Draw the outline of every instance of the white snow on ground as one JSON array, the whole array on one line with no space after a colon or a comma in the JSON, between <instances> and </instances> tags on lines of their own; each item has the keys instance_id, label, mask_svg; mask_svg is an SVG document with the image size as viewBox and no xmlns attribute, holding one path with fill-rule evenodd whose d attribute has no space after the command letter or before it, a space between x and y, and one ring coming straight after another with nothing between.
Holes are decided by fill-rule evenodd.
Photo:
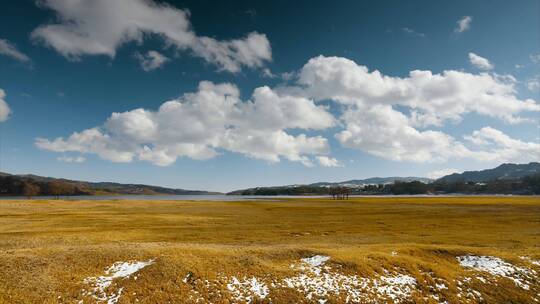
<instances>
[{"instance_id":1,"label":"white snow on ground","mask_svg":"<svg viewBox=\"0 0 540 304\"><path fill-rule=\"evenodd\" d=\"M124 288L119 288L117 292L107 292L107 288L112 284L114 279L126 279L140 270L145 267L152 264L154 260L152 259L147 261L127 262L116 262L106 270L104 276L94 277L89 277L83 280L83 283L91 285L91 290L83 290L83 295L92 297L99 302L105 302L108 304L113 304L117 303Z\"/></svg>"},{"instance_id":2,"label":"white snow on ground","mask_svg":"<svg viewBox=\"0 0 540 304\"><path fill-rule=\"evenodd\" d=\"M255 277L249 278L251 279L245 278L240 280L233 276L231 279L230 283L227 284L227 289L234 295L234 300L238 301L242 301L248 303L252 303L252 300L254 300L254 296L259 299L263 299L269 294L269 290L266 284L260 281Z\"/></svg>"},{"instance_id":3,"label":"white snow on ground","mask_svg":"<svg viewBox=\"0 0 540 304\"><path fill-rule=\"evenodd\" d=\"M395 303L407 301L411 296L412 292L416 290L417 282L412 276L395 272L385 271L384 275L380 275L375 278L365 278L354 275L348 275L335 270L334 268L340 268L326 265L330 257L318 255L301 259L299 263L291 265L291 269L296 270L296 274L290 277L279 279L268 277L264 278L250 277L239 278L234 276L220 276L215 280L210 281L192 277L191 272L181 281L192 286L190 299L197 303L209 303L214 300L219 300L224 296L233 303L255 303L264 299L272 303L271 294L272 290L291 288L303 294L308 301L322 304L327 302L330 298L338 298L347 303L369 303L378 302L385 303L391 300ZM222 288L224 281L226 285L226 293L215 292ZM210 298L205 298L202 294L207 294Z\"/></svg>"},{"instance_id":4,"label":"white snow on ground","mask_svg":"<svg viewBox=\"0 0 540 304\"><path fill-rule=\"evenodd\" d=\"M319 255L309 258L305 258L300 261L304 264L299 266L293 265L290 267L300 269L302 272L295 276L284 279L285 287L296 289L305 295L307 300L316 300L320 303L326 303L328 296L343 297L346 303L356 303L369 301L374 298L383 299L391 299L398 303L410 297L412 292L416 287L416 281L413 277L403 274L386 272L384 276L380 276L374 279L359 277L356 275L348 275L337 272L324 265L330 258L326 256L320 256Z\"/></svg>"},{"instance_id":5,"label":"white snow on ground","mask_svg":"<svg viewBox=\"0 0 540 304\"><path fill-rule=\"evenodd\" d=\"M319 255L315 255L315 256L308 258L304 258L300 260L312 267L318 267L322 265L327 262L330 258L331 257Z\"/></svg>"},{"instance_id":6,"label":"white snow on ground","mask_svg":"<svg viewBox=\"0 0 540 304\"><path fill-rule=\"evenodd\" d=\"M524 267L519 267L506 262L499 258L491 256L483 256L468 255L464 256L458 256L457 259L461 266L481 271L487 272L495 276L499 276L507 278L513 281L518 286L526 290L530 288L528 281L529 279L533 279L535 275L535 271Z\"/></svg>"},{"instance_id":7,"label":"white snow on ground","mask_svg":"<svg viewBox=\"0 0 540 304\"><path fill-rule=\"evenodd\" d=\"M456 288L458 292L457 293L457 297L461 299L466 299L471 300L474 302L483 302L484 300L480 292L469 287L468 284L473 280L469 277L465 277L461 280L456 280L457 284Z\"/></svg>"},{"instance_id":8,"label":"white snow on ground","mask_svg":"<svg viewBox=\"0 0 540 304\"><path fill-rule=\"evenodd\" d=\"M368 277L361 276L344 272L338 263L329 263L331 257L320 255L300 259L297 263L290 265L290 269L294 271L293 275L283 278L276 278L269 275L263 277L247 276L226 276L220 273L214 281L195 277L191 272L182 280L184 284L191 285L190 299L197 303L210 303L226 299L232 303L256 303L262 300L273 302L273 292L278 292L287 289L292 289L302 295L311 303L328 303L331 299L340 303L397 303L410 302L413 296L421 296L424 289L416 279L398 268L385 270L381 273ZM456 280L457 297L466 302L484 302L483 294L473 288L475 284L495 284L496 277L504 277L510 279L518 286L527 290L536 291L535 270L516 266L506 262L496 257L468 255L457 257L460 265L478 271L487 272L483 275L477 273L470 277L463 277ZM445 294L450 291L449 282L444 279L435 277L434 272L424 272L426 280L421 280L422 285L428 284L429 293L424 295L424 299L441 303L447 303Z\"/></svg>"},{"instance_id":9,"label":"white snow on ground","mask_svg":"<svg viewBox=\"0 0 540 304\"><path fill-rule=\"evenodd\" d=\"M368 287L368 280L363 278L359 278L355 275L348 275L332 272L326 272L321 274L322 269L312 269L311 272L305 273L305 272L289 278L284 279L284 287L295 289L305 295L306 299L311 300L317 300L319 303L324 302L329 295L338 296L343 293L347 299L347 302L360 302L364 295L361 290Z\"/></svg>"},{"instance_id":10,"label":"white snow on ground","mask_svg":"<svg viewBox=\"0 0 540 304\"><path fill-rule=\"evenodd\" d=\"M443 283L436 283L435 287L439 290L449 289L448 288L444 283Z\"/></svg>"},{"instance_id":11,"label":"white snow on ground","mask_svg":"<svg viewBox=\"0 0 540 304\"><path fill-rule=\"evenodd\" d=\"M322 266L330 259L328 256L316 255L315 256L301 259L301 265L291 265L291 269L296 267L301 270L304 271L309 270L307 271L313 272L317 275L319 275L323 269L322 269L321 265ZM328 266L324 268L328 269Z\"/></svg>"},{"instance_id":12,"label":"white snow on ground","mask_svg":"<svg viewBox=\"0 0 540 304\"><path fill-rule=\"evenodd\" d=\"M540 260L534 260L529 257L525 256L520 256L520 259L524 260L534 265L539 266L540 266Z\"/></svg>"},{"instance_id":13,"label":"white snow on ground","mask_svg":"<svg viewBox=\"0 0 540 304\"><path fill-rule=\"evenodd\" d=\"M398 303L405 299L409 298L411 294L416 288L416 279L408 275L400 274L396 274L392 276L391 274L387 274L386 276L382 276L378 279L373 279L372 282L377 291L377 294L386 296L394 301L394 303Z\"/></svg>"}]
</instances>

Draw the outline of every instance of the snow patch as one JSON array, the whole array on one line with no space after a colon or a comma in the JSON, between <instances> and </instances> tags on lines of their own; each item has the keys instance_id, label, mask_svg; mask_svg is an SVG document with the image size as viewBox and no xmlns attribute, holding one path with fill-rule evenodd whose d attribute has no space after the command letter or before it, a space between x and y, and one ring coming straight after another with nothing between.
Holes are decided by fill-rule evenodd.
<instances>
[{"instance_id":1,"label":"snow patch","mask_svg":"<svg viewBox=\"0 0 540 304\"><path fill-rule=\"evenodd\" d=\"M528 280L534 278L534 271L524 267L519 267L504 261L499 258L491 256L483 256L468 255L456 257L461 266L474 269L480 271L487 272L493 275L507 278L513 281L518 286L526 290L530 288Z\"/></svg>"},{"instance_id":2,"label":"snow patch","mask_svg":"<svg viewBox=\"0 0 540 304\"><path fill-rule=\"evenodd\" d=\"M91 290L83 290L83 296L91 296L99 302L105 302L108 304L116 304L122 294L123 288L119 288L117 292L112 291L108 294L107 290L111 285L115 279L126 279L140 270L149 265L153 264L154 259L146 261L128 262L117 262L105 270L105 275L96 277L88 277L83 280L83 283L91 285Z\"/></svg>"},{"instance_id":3,"label":"snow patch","mask_svg":"<svg viewBox=\"0 0 540 304\"><path fill-rule=\"evenodd\" d=\"M304 258L300 260L312 267L318 267L326 263L330 258L331 257L319 255L315 255L315 256L308 258Z\"/></svg>"},{"instance_id":4,"label":"snow patch","mask_svg":"<svg viewBox=\"0 0 540 304\"><path fill-rule=\"evenodd\" d=\"M536 266L540 266L540 260L534 260L529 257L525 256L520 256L520 259L524 260Z\"/></svg>"},{"instance_id":5,"label":"snow patch","mask_svg":"<svg viewBox=\"0 0 540 304\"><path fill-rule=\"evenodd\" d=\"M378 294L386 296L391 299L395 302L399 302L409 297L416 288L416 279L408 275L400 274L391 275L381 276L378 280L376 279L373 280L373 284L376 289Z\"/></svg>"},{"instance_id":6,"label":"snow patch","mask_svg":"<svg viewBox=\"0 0 540 304\"><path fill-rule=\"evenodd\" d=\"M464 298L470 300L474 302L483 302L484 300L480 292L469 287L468 284L473 280L469 277L465 277L461 279L463 280L457 280L457 288L456 286L457 292L457 297L461 299L462 298Z\"/></svg>"},{"instance_id":7,"label":"snow patch","mask_svg":"<svg viewBox=\"0 0 540 304\"><path fill-rule=\"evenodd\" d=\"M183 279L183 283L191 285L192 289L189 298L196 303L208 303L225 298L233 303L256 303L261 300L272 302L271 296L272 290L293 289L304 295L305 299L312 303L327 303L331 298L340 299L345 303L368 303L379 302L384 303L389 302L400 303L410 300L411 295L417 288L417 282L412 276L395 272L385 271L383 275L379 275L374 278L366 278L353 275L345 274L337 270L340 266L332 267L325 264L331 259L327 256L318 255L301 259L298 263L289 266L296 271L295 275L281 279L268 277L264 279L255 277L247 277L239 278L235 276L228 277L221 274L216 280L211 281L194 278L191 273ZM224 293L219 292L225 286Z\"/></svg>"},{"instance_id":8,"label":"snow patch","mask_svg":"<svg viewBox=\"0 0 540 304\"><path fill-rule=\"evenodd\" d=\"M412 293L416 288L416 280L410 276L398 273L391 273L387 271L382 275L376 278L365 278L354 275L348 275L340 273L325 265L330 258L326 256L317 255L309 258L301 259L302 265L298 266L291 264L291 268L303 271L295 276L284 279L285 287L294 289L304 294L307 300L320 302L325 304L329 296L342 297L345 299L345 303L361 303L369 301L375 298L381 300L385 300L392 299L396 304L410 297Z\"/></svg>"},{"instance_id":9,"label":"snow patch","mask_svg":"<svg viewBox=\"0 0 540 304\"><path fill-rule=\"evenodd\" d=\"M261 282L255 277L249 278L251 279L245 278L240 280L233 276L231 279L230 283L227 284L227 289L234 295L234 300L238 301L242 301L247 303L251 303L255 299L265 299L269 293L269 289L265 283Z\"/></svg>"},{"instance_id":10,"label":"snow patch","mask_svg":"<svg viewBox=\"0 0 540 304\"><path fill-rule=\"evenodd\" d=\"M442 290L447 289L449 288L443 283L436 283L435 286L438 290Z\"/></svg>"}]
</instances>

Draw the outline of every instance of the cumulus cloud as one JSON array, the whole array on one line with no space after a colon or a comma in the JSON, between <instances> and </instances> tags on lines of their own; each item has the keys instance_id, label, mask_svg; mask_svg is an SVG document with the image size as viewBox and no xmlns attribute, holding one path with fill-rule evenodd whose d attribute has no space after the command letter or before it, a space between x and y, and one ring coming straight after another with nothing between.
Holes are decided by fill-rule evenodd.
<instances>
[{"instance_id":1,"label":"cumulus cloud","mask_svg":"<svg viewBox=\"0 0 540 304\"><path fill-rule=\"evenodd\" d=\"M459 71L449 70L439 74L434 74L430 71L415 70L410 72L408 77L395 77L384 75L376 70L370 72L366 66L358 65L353 61L345 58L319 56L309 60L307 64L301 69L298 82L300 86L284 89L318 100L331 99L347 105L388 105L406 107L410 113L410 122L416 126L441 126L447 119L458 123L465 114L472 112L500 119L510 123L515 123L527 120L518 114L529 111L540 111L540 106L532 99L517 99L515 86L516 82L514 78L484 73L474 74Z\"/></svg>"},{"instance_id":2,"label":"cumulus cloud","mask_svg":"<svg viewBox=\"0 0 540 304\"><path fill-rule=\"evenodd\" d=\"M272 59L271 47L266 35L255 32L250 33L242 38L222 41L209 37L197 35L192 28L189 18L189 11L178 9L167 4L161 4L148 0L97 0L93 1L49 0L39 2L41 6L54 10L57 14L57 22L40 26L33 31L31 35L34 40L41 41L66 57L76 60L85 55L103 55L114 57L118 48L124 44L131 42L143 43L145 36L150 35L160 36L164 39L166 46L171 46L180 51L189 51L194 55L216 65L223 70L231 72L239 72L243 66L253 68L260 67Z\"/></svg>"},{"instance_id":3,"label":"cumulus cloud","mask_svg":"<svg viewBox=\"0 0 540 304\"><path fill-rule=\"evenodd\" d=\"M476 152L476 155L484 161L501 162L523 162L538 161L540 158L540 144L533 142L527 142L512 138L501 131L490 127L485 127L472 133L472 134L464 136L465 139L482 149L481 152Z\"/></svg>"},{"instance_id":4,"label":"cumulus cloud","mask_svg":"<svg viewBox=\"0 0 540 304\"><path fill-rule=\"evenodd\" d=\"M4 91L1 88L0 90L0 122L3 122L7 120L11 111L6 101L5 100L6 95Z\"/></svg>"},{"instance_id":5,"label":"cumulus cloud","mask_svg":"<svg viewBox=\"0 0 540 304\"><path fill-rule=\"evenodd\" d=\"M462 33L470 29L471 24L473 19L472 16L465 16L456 22L457 23L457 27L454 30L454 32L458 33Z\"/></svg>"},{"instance_id":6,"label":"cumulus cloud","mask_svg":"<svg viewBox=\"0 0 540 304\"><path fill-rule=\"evenodd\" d=\"M313 166L315 162L322 166L339 165L338 161L329 156L328 140L317 132L335 127L335 137L341 145L390 160L417 162L442 162L452 159L471 159L479 161L526 161L537 160L538 144L511 138L500 130L485 127L462 138L457 138L432 127L439 127L448 122L457 123L468 113L474 113L511 123L527 123L526 113L540 112L540 106L535 100L517 98L515 88L516 80L512 77L486 73L475 74L452 70L434 74L430 71L412 71L406 77L392 77L369 69L345 58L319 56L308 61L289 85L272 88L264 86L255 89L248 100L241 100L238 88L230 83L219 84L203 81L196 92L188 93L177 99L165 102L157 110L139 109L112 114L103 125L74 133L67 138L37 139L35 144L42 149L60 152L94 153L105 159L118 162L145 161L164 166L174 163L178 157L205 159L215 157L222 151L237 152L248 157L274 162L285 159Z\"/></svg>"},{"instance_id":7,"label":"cumulus cloud","mask_svg":"<svg viewBox=\"0 0 540 304\"><path fill-rule=\"evenodd\" d=\"M532 99L522 100L516 97L515 82L513 77L486 74L474 74L457 71L446 71L440 74L434 74L430 71L413 71L405 78L387 76L377 71L370 72L367 67L358 65L354 62L345 58L320 56L310 60L299 72L298 86L285 87L281 90L316 100L332 100L344 105L344 110L340 118L345 128L335 135L342 145L391 160L421 162L445 161L449 159L472 158L482 161L487 152L482 149L475 149L449 135L437 130L425 130L430 126L441 126L447 121L460 122L464 115L471 112L504 120L509 123L516 123L528 121L526 117L521 117L519 113L540 111L540 105ZM495 153L503 150L497 149L489 151Z\"/></svg>"},{"instance_id":8,"label":"cumulus cloud","mask_svg":"<svg viewBox=\"0 0 540 304\"><path fill-rule=\"evenodd\" d=\"M489 60L474 53L471 52L468 54L470 63L477 68L483 70L489 70L493 69L493 65Z\"/></svg>"},{"instance_id":9,"label":"cumulus cloud","mask_svg":"<svg viewBox=\"0 0 540 304\"><path fill-rule=\"evenodd\" d=\"M335 158L330 157L326 156L317 156L316 158L320 165L324 167L341 167L343 166L340 161Z\"/></svg>"},{"instance_id":10,"label":"cumulus cloud","mask_svg":"<svg viewBox=\"0 0 540 304\"><path fill-rule=\"evenodd\" d=\"M0 39L0 55L3 55L8 56L18 61L22 62L27 63L31 61L29 57L23 53L18 50L15 45L11 43L8 40L4 39Z\"/></svg>"},{"instance_id":11,"label":"cumulus cloud","mask_svg":"<svg viewBox=\"0 0 540 304\"><path fill-rule=\"evenodd\" d=\"M471 145L460 141L451 136L440 131L428 130L418 130L411 125L407 116L387 105L378 105L367 108L353 109L346 111L342 118L346 124L344 130L335 135L341 144L347 147L360 150L379 157L396 161L408 161L420 163L443 162L452 159L473 159L479 161L502 162L528 162L540 159L540 144L513 139L499 130L489 127L485 127L464 137Z\"/></svg>"},{"instance_id":12,"label":"cumulus cloud","mask_svg":"<svg viewBox=\"0 0 540 304\"><path fill-rule=\"evenodd\" d=\"M57 157L57 160L61 162L72 163L82 163L86 161L86 158L81 156L74 157L64 156L60 156L62 157Z\"/></svg>"},{"instance_id":13,"label":"cumulus cloud","mask_svg":"<svg viewBox=\"0 0 540 304\"><path fill-rule=\"evenodd\" d=\"M402 113L393 109L390 105L376 105L370 106L351 107L344 114L342 118L345 123L345 129L335 136L341 144L347 147L360 150L383 158L398 161L427 162L444 161L452 157L461 158L468 156L469 150L450 136L442 132L429 130L425 131L420 131L411 126L409 119Z\"/></svg>"},{"instance_id":14,"label":"cumulus cloud","mask_svg":"<svg viewBox=\"0 0 540 304\"><path fill-rule=\"evenodd\" d=\"M461 173L462 171L457 169L451 168L445 168L447 169L442 169L429 172L427 175L428 178L435 179L441 178L441 177L455 173Z\"/></svg>"},{"instance_id":15,"label":"cumulus cloud","mask_svg":"<svg viewBox=\"0 0 540 304\"><path fill-rule=\"evenodd\" d=\"M156 51L152 50L153 51L149 51L145 54L136 53L135 56L136 59L139 60L140 65L143 70L148 72L159 68L163 66L168 60L169 62L169 58L168 58L162 54Z\"/></svg>"},{"instance_id":16,"label":"cumulus cloud","mask_svg":"<svg viewBox=\"0 0 540 304\"><path fill-rule=\"evenodd\" d=\"M278 162L282 158L303 163L308 166L312 165L310 156L328 153L329 147L326 139L320 136L294 135L287 133L286 129L315 130L328 128L335 124L334 118L324 107L315 105L313 101L305 98L278 94L268 87L257 88L253 93L252 100L242 101L239 97L240 93L237 87L229 83L219 84L204 81L200 83L198 92L184 94L181 98L163 103L157 111L138 109L121 113L113 113L101 127L97 127L74 133L67 138L57 138L53 140L38 138L35 144L40 148L57 152L69 152L94 153L104 159L116 162L130 162L136 159L164 166L174 163L178 157L184 156L195 159L207 159L217 156L220 149L240 153L252 158L261 159L271 162Z\"/></svg>"}]
</instances>

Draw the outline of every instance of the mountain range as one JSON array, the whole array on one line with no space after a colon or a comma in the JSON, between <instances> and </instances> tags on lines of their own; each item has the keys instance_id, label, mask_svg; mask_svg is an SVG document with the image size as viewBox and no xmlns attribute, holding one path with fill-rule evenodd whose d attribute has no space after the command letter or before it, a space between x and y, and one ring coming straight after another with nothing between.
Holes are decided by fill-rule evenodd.
<instances>
[{"instance_id":1,"label":"mountain range","mask_svg":"<svg viewBox=\"0 0 540 304\"><path fill-rule=\"evenodd\" d=\"M466 183L468 182L481 183L499 180L516 180L530 175L540 174L540 163L536 162L532 162L527 164L503 164L495 168L477 171L466 171L462 173L456 173L444 176L436 180L423 177L375 177L371 178L338 182L319 182L301 185L290 185L267 187L257 187L233 191L227 194L244 195L264 195L287 194L291 195L308 194L327 194L327 188L338 187L345 187L353 189L361 189L367 186L378 185L389 185L398 182L403 182L407 183L416 182L427 184L434 182L441 183L454 183L461 182Z\"/></svg>"},{"instance_id":2,"label":"mountain range","mask_svg":"<svg viewBox=\"0 0 540 304\"><path fill-rule=\"evenodd\" d=\"M48 185L52 182L59 183L70 189L70 194L85 195L137 195L141 194L146 195L196 195L219 194L215 192L196 190L177 189L164 187L140 184L126 184L111 182L91 182L65 179L61 178L45 177L31 174L21 175L14 175L0 172L0 193L4 195L21 195L25 184L32 184L39 187L38 194L45 195L51 195L47 193Z\"/></svg>"},{"instance_id":3,"label":"mountain range","mask_svg":"<svg viewBox=\"0 0 540 304\"><path fill-rule=\"evenodd\" d=\"M495 168L476 171L468 171L448 175L435 180L423 177L375 177L364 179L358 179L339 182L318 182L309 184L291 185L268 187L258 187L238 190L226 193L236 195L274 195L278 194L289 195L312 194L328 194L328 188L339 187L344 187L352 189L361 189L381 185L390 185L396 182L408 183L415 182L419 184L442 183L450 184L455 183L481 183L497 181L507 181L516 180L529 176L540 174L540 163L536 162L525 164L503 164ZM92 182L72 180L60 178L46 177L31 174L23 175L14 175L0 172L0 195L23 195L28 185L33 185L35 195L51 195L51 183L62 184L64 193L74 195L136 195L140 194L151 195L205 195L222 193L199 190L191 190L170 188L140 184L126 184L111 182Z\"/></svg>"},{"instance_id":4,"label":"mountain range","mask_svg":"<svg viewBox=\"0 0 540 304\"><path fill-rule=\"evenodd\" d=\"M485 182L499 180L511 180L533 175L540 174L540 163L536 162L532 162L527 164L519 164L505 163L495 168L477 171L466 171L462 173L455 173L439 178L438 181L450 183L455 182Z\"/></svg>"},{"instance_id":5,"label":"mountain range","mask_svg":"<svg viewBox=\"0 0 540 304\"><path fill-rule=\"evenodd\" d=\"M419 181L424 183L428 183L434 181L430 178L418 177L373 177L371 178L355 180L351 180L340 182L319 182L310 184L307 186L320 187L335 187L339 186L352 188L361 187L368 185L391 184L397 181L402 182L406 182Z\"/></svg>"}]
</instances>

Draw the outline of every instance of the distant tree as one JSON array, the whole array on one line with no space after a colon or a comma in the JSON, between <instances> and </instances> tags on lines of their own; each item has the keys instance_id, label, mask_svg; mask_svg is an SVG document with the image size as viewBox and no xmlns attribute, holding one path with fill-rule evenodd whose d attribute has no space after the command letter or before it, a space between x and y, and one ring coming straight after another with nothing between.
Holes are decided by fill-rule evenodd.
<instances>
[{"instance_id":1,"label":"distant tree","mask_svg":"<svg viewBox=\"0 0 540 304\"><path fill-rule=\"evenodd\" d=\"M22 194L28 198L29 199L33 196L34 196L38 195L40 191L40 187L38 185L27 182L24 182L23 185L22 190Z\"/></svg>"},{"instance_id":2,"label":"distant tree","mask_svg":"<svg viewBox=\"0 0 540 304\"><path fill-rule=\"evenodd\" d=\"M523 178L523 182L524 186L528 188L529 190L530 191L535 194L540 194L540 174L535 174L537 175L527 176Z\"/></svg>"},{"instance_id":3,"label":"distant tree","mask_svg":"<svg viewBox=\"0 0 540 304\"><path fill-rule=\"evenodd\" d=\"M59 181L52 181L47 184L47 186L49 194L53 196L57 199L62 195L70 195L74 194L76 190L75 187L67 183Z\"/></svg>"},{"instance_id":4,"label":"distant tree","mask_svg":"<svg viewBox=\"0 0 540 304\"><path fill-rule=\"evenodd\" d=\"M391 186L390 185L392 194L400 195L401 194L424 194L428 192L429 190L429 185L421 182L420 181L404 182L397 181L392 185Z\"/></svg>"},{"instance_id":5,"label":"distant tree","mask_svg":"<svg viewBox=\"0 0 540 304\"><path fill-rule=\"evenodd\" d=\"M53 196L57 199L59 199L59 198L62 193L62 187L60 183L55 181L51 181L53 182L49 182L47 185L48 194Z\"/></svg>"},{"instance_id":6,"label":"distant tree","mask_svg":"<svg viewBox=\"0 0 540 304\"><path fill-rule=\"evenodd\" d=\"M339 200L344 199L348 199L350 194L351 194L351 189L346 187L334 187L329 190L329 194L331 194L333 199L337 199Z\"/></svg>"}]
</instances>

